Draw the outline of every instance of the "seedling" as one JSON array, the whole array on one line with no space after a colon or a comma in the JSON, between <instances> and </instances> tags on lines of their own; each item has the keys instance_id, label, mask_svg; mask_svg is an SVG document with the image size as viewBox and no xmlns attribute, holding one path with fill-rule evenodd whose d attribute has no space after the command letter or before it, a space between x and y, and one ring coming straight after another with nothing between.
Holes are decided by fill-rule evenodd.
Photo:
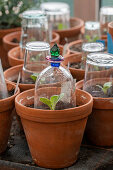
<instances>
[{"instance_id":1,"label":"seedling","mask_svg":"<svg viewBox=\"0 0 113 170\"><path fill-rule=\"evenodd\" d=\"M86 35L85 38L86 38L88 42L95 42L100 39L99 38L98 36L94 36L93 39L92 39L90 35Z\"/></svg>"},{"instance_id":2,"label":"seedling","mask_svg":"<svg viewBox=\"0 0 113 170\"><path fill-rule=\"evenodd\" d=\"M67 28L67 26L61 23L59 23L58 26L58 30L68 29Z\"/></svg>"},{"instance_id":3,"label":"seedling","mask_svg":"<svg viewBox=\"0 0 113 170\"><path fill-rule=\"evenodd\" d=\"M101 90L102 88L102 92L103 90L104 94L107 94L108 89L111 87L112 87L112 82L106 82L106 84L105 82L103 86L97 85L96 86L100 88Z\"/></svg>"},{"instance_id":4,"label":"seedling","mask_svg":"<svg viewBox=\"0 0 113 170\"><path fill-rule=\"evenodd\" d=\"M30 61L34 62L39 61L42 56L42 54L39 54L35 56L32 56L32 58L30 58Z\"/></svg>"},{"instance_id":5,"label":"seedling","mask_svg":"<svg viewBox=\"0 0 113 170\"><path fill-rule=\"evenodd\" d=\"M29 42L36 41L36 38L35 37L31 37L31 40L30 38Z\"/></svg>"},{"instance_id":6,"label":"seedling","mask_svg":"<svg viewBox=\"0 0 113 170\"><path fill-rule=\"evenodd\" d=\"M54 95L50 97L50 101L49 99L44 97L40 98L40 101L46 105L50 107L49 108L52 110L55 110L56 104L63 98L64 94L64 93L59 94L61 95Z\"/></svg>"},{"instance_id":7,"label":"seedling","mask_svg":"<svg viewBox=\"0 0 113 170\"><path fill-rule=\"evenodd\" d=\"M30 76L33 81L35 82L37 78L39 75L39 73L35 73Z\"/></svg>"}]
</instances>

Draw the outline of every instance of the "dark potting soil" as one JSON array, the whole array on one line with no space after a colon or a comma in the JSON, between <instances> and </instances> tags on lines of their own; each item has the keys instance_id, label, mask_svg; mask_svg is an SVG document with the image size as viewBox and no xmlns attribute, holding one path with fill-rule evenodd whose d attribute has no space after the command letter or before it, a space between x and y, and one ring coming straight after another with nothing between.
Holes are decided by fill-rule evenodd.
<instances>
[{"instance_id":1,"label":"dark potting soil","mask_svg":"<svg viewBox=\"0 0 113 170\"><path fill-rule=\"evenodd\" d=\"M82 52L82 44L78 44L74 45L71 47L70 46L70 50L80 52Z\"/></svg>"},{"instance_id":2,"label":"dark potting soil","mask_svg":"<svg viewBox=\"0 0 113 170\"><path fill-rule=\"evenodd\" d=\"M17 40L19 39L13 38L11 42L16 43L21 43Z\"/></svg>"},{"instance_id":3,"label":"dark potting soil","mask_svg":"<svg viewBox=\"0 0 113 170\"><path fill-rule=\"evenodd\" d=\"M111 87L107 90L107 94L104 94L104 93L101 88L97 87L99 86L93 85L95 86L90 86L84 90L88 92L94 97L107 98L113 97L113 86ZM101 87L101 84L97 84L100 85Z\"/></svg>"},{"instance_id":4,"label":"dark potting soil","mask_svg":"<svg viewBox=\"0 0 113 170\"><path fill-rule=\"evenodd\" d=\"M23 83L21 78L19 83L24 84L35 84L35 83L30 77L27 81L29 82L25 82ZM17 80L13 80L14 83L17 83Z\"/></svg>"},{"instance_id":5,"label":"dark potting soil","mask_svg":"<svg viewBox=\"0 0 113 170\"><path fill-rule=\"evenodd\" d=\"M13 89L9 91L8 92L8 97L12 96L13 94L14 96L14 89ZM0 99L4 99L2 96L1 91L0 94Z\"/></svg>"},{"instance_id":6,"label":"dark potting soil","mask_svg":"<svg viewBox=\"0 0 113 170\"><path fill-rule=\"evenodd\" d=\"M71 108L75 108L74 107L71 103L65 103L61 101L59 101L56 105L55 110L62 110ZM47 105L43 104L42 105L37 107L37 109L47 110L51 110L50 109ZM32 105L26 105L26 107L34 108L34 104Z\"/></svg>"},{"instance_id":7,"label":"dark potting soil","mask_svg":"<svg viewBox=\"0 0 113 170\"><path fill-rule=\"evenodd\" d=\"M77 63L71 63L70 66L71 68L80 69L81 67L81 63L79 62Z\"/></svg>"}]
</instances>

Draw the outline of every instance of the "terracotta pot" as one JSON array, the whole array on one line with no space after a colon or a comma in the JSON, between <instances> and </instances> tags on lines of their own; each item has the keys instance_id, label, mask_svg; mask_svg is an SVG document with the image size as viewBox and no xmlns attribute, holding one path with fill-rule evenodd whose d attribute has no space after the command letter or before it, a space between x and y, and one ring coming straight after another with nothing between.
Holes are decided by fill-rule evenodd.
<instances>
[{"instance_id":1,"label":"terracotta pot","mask_svg":"<svg viewBox=\"0 0 113 170\"><path fill-rule=\"evenodd\" d=\"M18 96L19 92L19 88L17 92L15 95L13 95L10 97L3 99L0 100L0 153L4 152L6 150L9 136L10 136L10 132L12 121L13 116L13 112L12 112L14 108L14 101L17 94ZM16 86L8 82L7 81L7 85L8 91L9 91L13 89L15 89Z\"/></svg>"},{"instance_id":2,"label":"terracotta pot","mask_svg":"<svg viewBox=\"0 0 113 170\"><path fill-rule=\"evenodd\" d=\"M83 135L85 126L87 121L87 118L90 113L92 109L92 97L88 93L78 90L76 91L77 99L77 105L79 105L79 107L68 109L51 111L53 110L44 110L27 107L24 105L33 104L34 100L33 98L34 94L34 90L30 90L24 92L19 95L18 96L15 101L17 113L21 118L23 126L28 143L32 157L35 163L42 167L49 168L61 168L66 167L71 165L76 161ZM52 95L52 91L49 87L48 90L50 89L50 92Z\"/></svg>"},{"instance_id":3,"label":"terracotta pot","mask_svg":"<svg viewBox=\"0 0 113 170\"><path fill-rule=\"evenodd\" d=\"M4 75L5 79L11 82L16 85L16 83L14 83L14 80L18 80L17 79L20 71L21 73L23 65L18 65L13 67L12 67L8 69L4 72ZM21 92L26 90L31 89L35 87L35 84L25 84L19 83L19 87Z\"/></svg>"},{"instance_id":4,"label":"terracotta pot","mask_svg":"<svg viewBox=\"0 0 113 170\"><path fill-rule=\"evenodd\" d=\"M83 40L78 40L74 41L68 44L67 49L67 53L70 54L78 54L82 55L82 46ZM76 48L80 46L81 48L81 52L77 51L78 50L73 50L72 47L76 47Z\"/></svg>"},{"instance_id":5,"label":"terracotta pot","mask_svg":"<svg viewBox=\"0 0 113 170\"><path fill-rule=\"evenodd\" d=\"M4 48L3 43L3 37L9 33L13 32L18 31L21 29L19 28L13 28L9 29L0 29L0 57L2 61L2 65L4 69L8 68L9 66L7 55L7 53Z\"/></svg>"},{"instance_id":6,"label":"terracotta pot","mask_svg":"<svg viewBox=\"0 0 113 170\"><path fill-rule=\"evenodd\" d=\"M64 45L66 43L65 38L67 38L68 43L76 40L79 39L79 35L81 34L81 28L83 27L84 23L85 22L81 19L77 18L71 18L70 21L70 29L60 30L54 31L57 32L60 36L60 44Z\"/></svg>"},{"instance_id":7,"label":"terracotta pot","mask_svg":"<svg viewBox=\"0 0 113 170\"><path fill-rule=\"evenodd\" d=\"M11 67L14 66L19 65L24 63L24 59L20 59L19 56L20 58L20 47L16 47L12 49L8 52L8 57L9 63ZM63 46L62 45L58 45L60 49L60 53L62 56L63 50Z\"/></svg>"},{"instance_id":8,"label":"terracotta pot","mask_svg":"<svg viewBox=\"0 0 113 170\"><path fill-rule=\"evenodd\" d=\"M53 43L55 43L59 44L60 42L60 35L57 33L53 32L52 35L53 39L52 39L50 44L53 45L55 44Z\"/></svg>"},{"instance_id":9,"label":"terracotta pot","mask_svg":"<svg viewBox=\"0 0 113 170\"><path fill-rule=\"evenodd\" d=\"M109 22L111 23L108 23L108 31L111 35L113 40L113 22Z\"/></svg>"},{"instance_id":10,"label":"terracotta pot","mask_svg":"<svg viewBox=\"0 0 113 170\"><path fill-rule=\"evenodd\" d=\"M14 32L6 35L6 36L3 37L3 42L4 48L7 52L11 49L15 47L19 46L19 43L15 43L11 41L14 39L17 39L20 43L21 31L17 31L19 32ZM58 34L54 32L52 34L53 38L51 42L51 44L57 43L57 45L60 41L60 37L59 34Z\"/></svg>"},{"instance_id":11,"label":"terracotta pot","mask_svg":"<svg viewBox=\"0 0 113 170\"><path fill-rule=\"evenodd\" d=\"M82 58L81 54L71 54L63 56L65 57L63 62L61 63L66 66L68 65L68 61L70 64L75 63L80 63L81 61L81 56ZM81 79L85 79L84 78L85 71L83 69L79 69L73 68L70 67L69 69L74 79L76 79L78 81L83 80Z\"/></svg>"},{"instance_id":12,"label":"terracotta pot","mask_svg":"<svg viewBox=\"0 0 113 170\"><path fill-rule=\"evenodd\" d=\"M20 47L16 47L12 49L8 52L8 56L9 64L11 67L14 66L19 65L24 63L24 59L20 59Z\"/></svg>"},{"instance_id":13,"label":"terracotta pot","mask_svg":"<svg viewBox=\"0 0 113 170\"><path fill-rule=\"evenodd\" d=\"M92 144L100 146L112 146L113 144L113 110L113 98L103 98L93 97L93 107L92 114L89 116L86 128L86 135L88 139ZM78 89L82 89L83 87L83 80L81 81L76 83L76 88ZM99 79L94 79L93 85L94 84L96 84L98 82L99 85L100 81ZM107 78L103 78L103 83L104 83L109 80Z\"/></svg>"},{"instance_id":14,"label":"terracotta pot","mask_svg":"<svg viewBox=\"0 0 113 170\"><path fill-rule=\"evenodd\" d=\"M19 46L19 43L14 42L13 41L12 43L13 39L17 39L18 41L19 42L20 42L21 31L17 31L17 32L10 33L3 37L3 42L4 48L7 52L11 49L15 47Z\"/></svg>"}]
</instances>

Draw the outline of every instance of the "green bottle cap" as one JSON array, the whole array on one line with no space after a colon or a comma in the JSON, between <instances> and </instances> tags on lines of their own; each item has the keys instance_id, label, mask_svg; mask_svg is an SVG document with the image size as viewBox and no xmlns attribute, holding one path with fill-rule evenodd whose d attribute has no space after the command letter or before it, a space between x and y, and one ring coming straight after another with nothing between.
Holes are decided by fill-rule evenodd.
<instances>
[{"instance_id":1,"label":"green bottle cap","mask_svg":"<svg viewBox=\"0 0 113 170\"><path fill-rule=\"evenodd\" d=\"M52 58L56 58L57 59L58 58L60 54L60 50L58 46L57 45L56 43L51 49L50 51L51 55Z\"/></svg>"}]
</instances>

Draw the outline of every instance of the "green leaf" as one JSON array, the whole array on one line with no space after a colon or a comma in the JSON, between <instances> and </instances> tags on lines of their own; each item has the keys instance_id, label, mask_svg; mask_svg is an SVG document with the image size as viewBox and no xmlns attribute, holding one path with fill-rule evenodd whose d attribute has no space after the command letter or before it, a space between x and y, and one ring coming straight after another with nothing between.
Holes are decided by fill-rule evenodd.
<instances>
[{"instance_id":1,"label":"green leaf","mask_svg":"<svg viewBox=\"0 0 113 170\"><path fill-rule=\"evenodd\" d=\"M103 89L102 86L98 85L95 85L101 89Z\"/></svg>"},{"instance_id":2,"label":"green leaf","mask_svg":"<svg viewBox=\"0 0 113 170\"><path fill-rule=\"evenodd\" d=\"M106 93L107 95L107 90L110 88L102 88L102 89L105 95Z\"/></svg>"},{"instance_id":3,"label":"green leaf","mask_svg":"<svg viewBox=\"0 0 113 170\"><path fill-rule=\"evenodd\" d=\"M100 88L101 88L105 95L106 94L107 94L108 89L112 86L112 82L107 82L105 83L104 83L103 87L99 85L95 85Z\"/></svg>"},{"instance_id":4,"label":"green leaf","mask_svg":"<svg viewBox=\"0 0 113 170\"><path fill-rule=\"evenodd\" d=\"M48 99L44 97L43 97L39 99L41 100L40 101L45 104L49 106L52 111L52 108L51 101Z\"/></svg>"},{"instance_id":5,"label":"green leaf","mask_svg":"<svg viewBox=\"0 0 113 170\"><path fill-rule=\"evenodd\" d=\"M106 82L105 84L104 82L103 88L110 88L112 86L112 82Z\"/></svg>"},{"instance_id":6,"label":"green leaf","mask_svg":"<svg viewBox=\"0 0 113 170\"><path fill-rule=\"evenodd\" d=\"M61 101L61 99L64 95L64 93L63 93L59 95L55 95L51 96L50 100L44 97L40 98L40 101L49 106L51 110L55 110L56 104L57 104L60 99Z\"/></svg>"},{"instance_id":7,"label":"green leaf","mask_svg":"<svg viewBox=\"0 0 113 170\"><path fill-rule=\"evenodd\" d=\"M99 38L98 36L95 36L92 41L93 42L95 42L100 39Z\"/></svg>"},{"instance_id":8,"label":"green leaf","mask_svg":"<svg viewBox=\"0 0 113 170\"><path fill-rule=\"evenodd\" d=\"M32 80L36 81L36 80L39 75L39 73L36 73L30 76L32 79Z\"/></svg>"},{"instance_id":9,"label":"green leaf","mask_svg":"<svg viewBox=\"0 0 113 170\"><path fill-rule=\"evenodd\" d=\"M50 101L51 101L52 109L53 110L55 110L56 104L57 104L60 99L61 101L61 99L64 95L64 93L63 93L59 95L55 95L51 96Z\"/></svg>"},{"instance_id":10,"label":"green leaf","mask_svg":"<svg viewBox=\"0 0 113 170\"><path fill-rule=\"evenodd\" d=\"M86 35L85 38L89 41L87 42L91 42L91 38L90 35Z\"/></svg>"}]
</instances>

